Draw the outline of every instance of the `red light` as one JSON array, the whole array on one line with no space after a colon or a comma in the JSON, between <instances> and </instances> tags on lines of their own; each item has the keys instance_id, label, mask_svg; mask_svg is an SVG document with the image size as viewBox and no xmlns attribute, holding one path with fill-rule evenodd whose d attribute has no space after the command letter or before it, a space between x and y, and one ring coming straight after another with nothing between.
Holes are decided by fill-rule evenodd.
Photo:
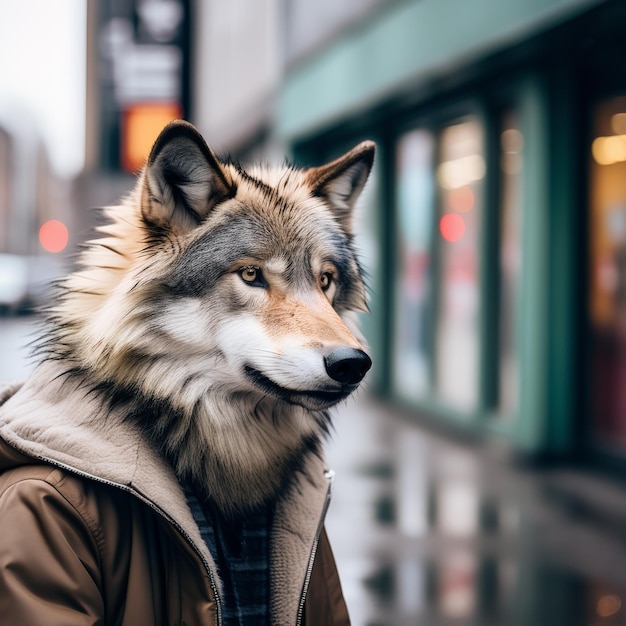
<instances>
[{"instance_id":1,"label":"red light","mask_svg":"<svg viewBox=\"0 0 626 626\"><path fill-rule=\"evenodd\" d=\"M40 227L39 234L39 239L42 246L46 251L55 253L60 252L66 248L69 238L68 228L60 221L56 220L48 220Z\"/></svg>"},{"instance_id":2,"label":"red light","mask_svg":"<svg viewBox=\"0 0 626 626\"><path fill-rule=\"evenodd\" d=\"M463 219L460 215L449 213L442 216L439 226L442 237L449 242L454 242L458 241L463 237L465 230L465 224Z\"/></svg>"}]
</instances>

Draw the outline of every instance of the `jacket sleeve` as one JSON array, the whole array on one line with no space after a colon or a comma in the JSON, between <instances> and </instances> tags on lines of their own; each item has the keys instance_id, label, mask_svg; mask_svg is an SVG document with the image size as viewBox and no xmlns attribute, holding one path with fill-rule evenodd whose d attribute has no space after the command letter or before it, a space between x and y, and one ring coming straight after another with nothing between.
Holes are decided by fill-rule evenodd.
<instances>
[{"instance_id":1,"label":"jacket sleeve","mask_svg":"<svg viewBox=\"0 0 626 626\"><path fill-rule=\"evenodd\" d=\"M304 622L305 626L350 626L350 621L346 605L344 600L336 564L327 535L324 528L319 540L305 605Z\"/></svg>"},{"instance_id":2,"label":"jacket sleeve","mask_svg":"<svg viewBox=\"0 0 626 626\"><path fill-rule=\"evenodd\" d=\"M104 607L100 590L99 553L96 543L85 521L72 504L47 480L36 478L27 478L7 485L0 495L0 624L27 624L31 626L90 626L103 623Z\"/></svg>"}]
</instances>

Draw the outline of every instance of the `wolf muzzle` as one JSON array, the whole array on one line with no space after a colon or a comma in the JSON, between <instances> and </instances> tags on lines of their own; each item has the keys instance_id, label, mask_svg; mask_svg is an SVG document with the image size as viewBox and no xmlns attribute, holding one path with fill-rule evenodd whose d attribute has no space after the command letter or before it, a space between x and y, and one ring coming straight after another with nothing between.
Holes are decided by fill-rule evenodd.
<instances>
[{"instance_id":1,"label":"wolf muzzle","mask_svg":"<svg viewBox=\"0 0 626 626\"><path fill-rule=\"evenodd\" d=\"M358 349L347 347L341 347L336 349L328 355L324 357L325 368L328 375L334 380L343 384L354 385L359 383L363 378L372 365L371 358L363 351Z\"/></svg>"}]
</instances>

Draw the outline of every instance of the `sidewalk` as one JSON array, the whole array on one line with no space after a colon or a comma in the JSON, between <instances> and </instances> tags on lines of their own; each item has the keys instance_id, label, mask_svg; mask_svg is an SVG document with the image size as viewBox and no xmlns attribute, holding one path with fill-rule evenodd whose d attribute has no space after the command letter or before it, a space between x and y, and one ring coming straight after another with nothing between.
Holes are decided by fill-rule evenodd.
<instances>
[{"instance_id":1,"label":"sidewalk","mask_svg":"<svg viewBox=\"0 0 626 626\"><path fill-rule=\"evenodd\" d=\"M409 416L364 396L338 411L335 420L336 431L328 447L328 463L336 472L334 494L327 522L354 626L626 626L626 489L583 472L519 468L478 444L461 444L420 428Z\"/></svg>"}]
</instances>

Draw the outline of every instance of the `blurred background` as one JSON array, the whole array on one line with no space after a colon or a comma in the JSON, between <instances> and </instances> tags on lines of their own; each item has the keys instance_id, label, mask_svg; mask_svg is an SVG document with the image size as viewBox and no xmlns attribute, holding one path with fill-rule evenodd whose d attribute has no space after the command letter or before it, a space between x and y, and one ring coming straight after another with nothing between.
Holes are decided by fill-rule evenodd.
<instances>
[{"instance_id":1,"label":"blurred background","mask_svg":"<svg viewBox=\"0 0 626 626\"><path fill-rule=\"evenodd\" d=\"M354 626L417 625L624 626L626 616L626 1L617 0L346 0L23 0L0 7L0 248L0 379L22 378L33 368L26 345L38 326L32 308L45 300L46 284L69 269L72 254L97 221L95 208L115 203L130 187L158 132L167 121L181 116L194 122L215 150L243 160L282 161L285 155L301 165L320 164L369 137L379 144L374 173L366 190L358 220L358 245L371 279L371 314L362 319L375 362L367 391L338 412L328 460L338 473L328 524Z\"/></svg>"}]
</instances>

